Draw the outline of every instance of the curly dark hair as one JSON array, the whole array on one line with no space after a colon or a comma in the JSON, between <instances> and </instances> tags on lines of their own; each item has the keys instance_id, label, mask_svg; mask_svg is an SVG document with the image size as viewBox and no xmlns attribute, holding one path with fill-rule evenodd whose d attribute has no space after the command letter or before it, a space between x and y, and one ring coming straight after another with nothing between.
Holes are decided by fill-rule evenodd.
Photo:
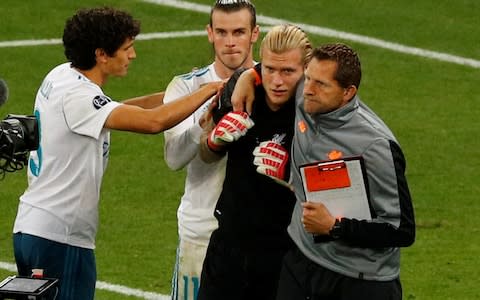
<instances>
[{"instance_id":1,"label":"curly dark hair","mask_svg":"<svg viewBox=\"0 0 480 300\"><path fill-rule=\"evenodd\" d=\"M71 62L72 66L82 70L88 70L94 67L96 63L95 56L95 50L99 48L104 50L107 55L112 56L126 40L128 38L134 38L140 33L140 22L134 19L129 13L110 7L94 8L82 9L76 12L71 18L67 19L63 35L64 52L67 59Z\"/></svg>"},{"instance_id":2,"label":"curly dark hair","mask_svg":"<svg viewBox=\"0 0 480 300\"><path fill-rule=\"evenodd\" d=\"M313 50L312 57L318 60L329 60L337 62L337 69L334 78L342 88L347 88L353 84L358 89L361 79L361 66L359 58L357 54L353 49L346 45L341 43L335 43L333 44L325 44Z\"/></svg>"}]
</instances>

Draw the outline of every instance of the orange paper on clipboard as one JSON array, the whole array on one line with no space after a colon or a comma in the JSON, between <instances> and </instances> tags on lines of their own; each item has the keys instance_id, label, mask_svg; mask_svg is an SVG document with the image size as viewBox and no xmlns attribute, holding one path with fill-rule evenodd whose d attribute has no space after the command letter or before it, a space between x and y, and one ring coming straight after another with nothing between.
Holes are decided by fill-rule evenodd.
<instances>
[{"instance_id":1,"label":"orange paper on clipboard","mask_svg":"<svg viewBox=\"0 0 480 300\"><path fill-rule=\"evenodd\" d=\"M306 201L323 203L334 217L340 217L355 218L361 220L371 220L370 208L367 190L366 174L362 157L346 157L339 160L325 161L306 164L299 167L301 177Z\"/></svg>"},{"instance_id":2,"label":"orange paper on clipboard","mask_svg":"<svg viewBox=\"0 0 480 300\"><path fill-rule=\"evenodd\" d=\"M338 161L331 163L321 163L317 165L309 166L304 168L305 179L308 192L348 187L350 186L350 180L345 161Z\"/></svg>"}]
</instances>

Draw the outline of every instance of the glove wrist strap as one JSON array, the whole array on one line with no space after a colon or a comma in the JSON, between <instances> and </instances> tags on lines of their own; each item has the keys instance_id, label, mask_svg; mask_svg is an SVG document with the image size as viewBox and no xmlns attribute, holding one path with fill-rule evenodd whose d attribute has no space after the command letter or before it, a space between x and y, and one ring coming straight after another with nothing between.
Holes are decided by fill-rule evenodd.
<instances>
[{"instance_id":1,"label":"glove wrist strap","mask_svg":"<svg viewBox=\"0 0 480 300\"><path fill-rule=\"evenodd\" d=\"M207 138L207 145L209 149L213 152L218 153L224 152L224 146L221 146L216 144L212 142L210 138Z\"/></svg>"}]
</instances>

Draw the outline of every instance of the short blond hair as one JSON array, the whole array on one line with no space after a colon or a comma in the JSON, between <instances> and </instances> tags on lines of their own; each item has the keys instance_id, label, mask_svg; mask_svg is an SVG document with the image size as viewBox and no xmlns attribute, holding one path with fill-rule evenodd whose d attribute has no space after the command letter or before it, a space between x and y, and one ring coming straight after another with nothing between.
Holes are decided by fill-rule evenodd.
<instances>
[{"instance_id":1,"label":"short blond hair","mask_svg":"<svg viewBox=\"0 0 480 300\"><path fill-rule=\"evenodd\" d=\"M263 39L260 46L260 58L262 58L262 53L265 48L275 53L283 53L290 50L296 49L300 49L302 52L302 58L305 63L310 59L312 51L312 46L305 32L299 27L294 25L288 24L274 26L266 35Z\"/></svg>"}]
</instances>

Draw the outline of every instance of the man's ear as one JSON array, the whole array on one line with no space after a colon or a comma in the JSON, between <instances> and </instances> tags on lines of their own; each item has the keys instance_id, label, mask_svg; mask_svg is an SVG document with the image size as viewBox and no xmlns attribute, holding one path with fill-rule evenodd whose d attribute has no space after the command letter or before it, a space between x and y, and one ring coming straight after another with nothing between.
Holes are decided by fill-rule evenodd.
<instances>
[{"instance_id":1,"label":"man's ear","mask_svg":"<svg viewBox=\"0 0 480 300\"><path fill-rule=\"evenodd\" d=\"M252 32L251 41L252 44L256 42L257 42L258 39L260 34L260 29L259 25L257 25L253 28Z\"/></svg>"},{"instance_id":2,"label":"man's ear","mask_svg":"<svg viewBox=\"0 0 480 300\"><path fill-rule=\"evenodd\" d=\"M345 103L349 102L355 96L357 92L357 90L356 86L352 85L350 86L344 90L344 93L343 98Z\"/></svg>"},{"instance_id":3,"label":"man's ear","mask_svg":"<svg viewBox=\"0 0 480 300\"><path fill-rule=\"evenodd\" d=\"M206 27L208 38L208 40L212 45L214 41L213 33L213 30L211 26L209 25L211 24L207 24Z\"/></svg>"},{"instance_id":4,"label":"man's ear","mask_svg":"<svg viewBox=\"0 0 480 300\"><path fill-rule=\"evenodd\" d=\"M95 53L96 61L100 63L105 63L107 60L108 55L107 54L102 48L97 48L95 51Z\"/></svg>"}]
</instances>

